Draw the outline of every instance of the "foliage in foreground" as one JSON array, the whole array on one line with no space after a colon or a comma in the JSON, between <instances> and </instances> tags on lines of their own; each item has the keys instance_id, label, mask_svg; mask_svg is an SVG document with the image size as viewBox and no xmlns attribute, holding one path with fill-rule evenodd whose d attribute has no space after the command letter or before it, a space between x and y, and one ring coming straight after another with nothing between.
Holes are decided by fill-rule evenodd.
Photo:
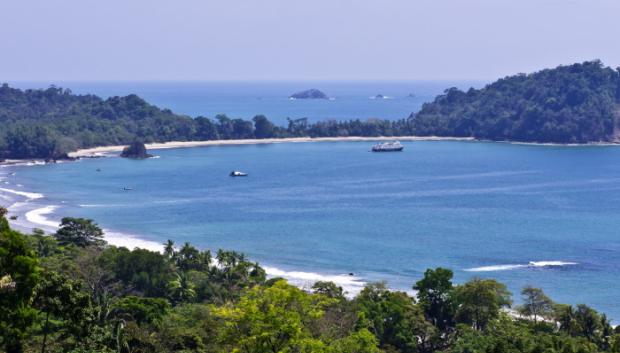
<instances>
[{"instance_id":1,"label":"foliage in foreground","mask_svg":"<svg viewBox=\"0 0 620 353\"><path fill-rule=\"evenodd\" d=\"M554 304L540 289L528 287L523 290L523 305L517 308L524 318L510 317L501 309L510 305L510 294L504 285L489 279L475 279L460 285L452 284L452 271L440 268L427 270L413 287L417 292L416 299L402 292L388 290L383 283L368 284L355 298L347 298L340 287L330 282L318 282L306 290L299 289L278 278L267 279L262 268L237 252L219 250L214 256L208 251L201 251L188 244L177 247L169 240L161 253L140 249L132 250L106 245L101 239L101 231L93 221L66 217L56 234L48 237L39 231L27 235L11 230L0 207L0 330L0 349L9 353L22 352L307 352L339 353L514 352L620 352L620 334L614 331L605 316L584 305L572 306Z\"/></svg>"}]
</instances>

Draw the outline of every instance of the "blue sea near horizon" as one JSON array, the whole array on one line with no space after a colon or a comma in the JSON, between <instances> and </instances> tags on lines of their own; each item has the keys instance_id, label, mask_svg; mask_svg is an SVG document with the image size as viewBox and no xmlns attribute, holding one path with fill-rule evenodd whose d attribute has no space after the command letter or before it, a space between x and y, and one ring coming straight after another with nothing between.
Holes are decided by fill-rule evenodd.
<instances>
[{"instance_id":1,"label":"blue sea near horizon","mask_svg":"<svg viewBox=\"0 0 620 353\"><path fill-rule=\"evenodd\" d=\"M526 285L540 286L556 301L566 303L585 303L603 311L616 322L620 321L619 288L620 272L620 148L613 146L540 146L499 143L440 141L404 142L405 152L378 154L369 152L369 142L328 142L225 146L154 151L160 158L138 161L115 158L86 159L78 162L13 168L16 176L2 176L9 184L3 188L40 193L45 197L29 201L30 209L57 207L47 218L57 220L64 216L90 217L114 233L130 234L160 244L171 238L179 245L186 241L205 249L236 249L269 268L271 274L288 276L292 280L309 279L315 274L341 281L349 291L366 282L386 280L391 288L409 290L426 269L439 266L453 269L458 284L474 277L491 277L506 283L518 302L520 289ZM238 168L251 174L245 178L230 178L227 173ZM355 273L348 283L346 273Z\"/></svg>"},{"instance_id":2,"label":"blue sea near horizon","mask_svg":"<svg viewBox=\"0 0 620 353\"><path fill-rule=\"evenodd\" d=\"M233 118L250 119L259 114L263 114L278 125L286 126L288 117L293 119L307 118L312 122L334 119L339 120L379 118L393 120L407 118L411 113L419 110L424 102L430 102L447 88L456 87L465 90L471 87L481 88L485 83L478 81L247 81L224 81L220 82L198 81L126 81L17 81L8 83L13 87L23 89L44 89L52 85L69 89L76 94L94 94L104 98L134 94L159 107L171 109L175 113L188 115L193 117L204 116L212 118L219 114L225 114ZM291 94L310 88L320 89L333 100L314 99L302 100L292 100L288 98ZM377 94L383 95L386 99L373 99Z\"/></svg>"}]
</instances>

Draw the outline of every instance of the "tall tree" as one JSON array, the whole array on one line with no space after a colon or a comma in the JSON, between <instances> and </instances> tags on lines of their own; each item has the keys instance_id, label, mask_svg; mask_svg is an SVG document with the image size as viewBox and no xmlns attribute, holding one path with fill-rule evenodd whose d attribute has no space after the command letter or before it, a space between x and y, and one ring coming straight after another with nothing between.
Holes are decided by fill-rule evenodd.
<instances>
[{"instance_id":1,"label":"tall tree","mask_svg":"<svg viewBox=\"0 0 620 353\"><path fill-rule=\"evenodd\" d=\"M476 278L456 287L455 290L455 299L457 307L456 316L458 322L470 324L475 330L484 330L489 322L497 318L502 307L510 306L511 302L510 298L510 294L505 285L494 280L488 279L478 279Z\"/></svg>"},{"instance_id":2,"label":"tall tree","mask_svg":"<svg viewBox=\"0 0 620 353\"><path fill-rule=\"evenodd\" d=\"M551 315L554 309L554 302L539 288L535 288L531 286L526 286L521 292L523 303L519 308L519 312L524 315L533 317L535 322L541 317L545 318Z\"/></svg>"},{"instance_id":3,"label":"tall tree","mask_svg":"<svg viewBox=\"0 0 620 353\"><path fill-rule=\"evenodd\" d=\"M424 274L424 277L413 286L413 289L417 291L417 297L420 304L424 310L427 317L436 326L440 329L444 330L453 324L454 308L452 298L453 286L451 281L453 274L452 270L441 268L427 269Z\"/></svg>"},{"instance_id":4,"label":"tall tree","mask_svg":"<svg viewBox=\"0 0 620 353\"><path fill-rule=\"evenodd\" d=\"M92 219L64 217L61 221L60 227L55 234L55 236L60 245L67 245L72 244L82 248L90 245L102 245L105 243L102 238L104 233Z\"/></svg>"},{"instance_id":5,"label":"tall tree","mask_svg":"<svg viewBox=\"0 0 620 353\"><path fill-rule=\"evenodd\" d=\"M253 118L254 126L254 130L255 137L260 139L274 137L275 125L268 120L264 115L258 115Z\"/></svg>"}]
</instances>

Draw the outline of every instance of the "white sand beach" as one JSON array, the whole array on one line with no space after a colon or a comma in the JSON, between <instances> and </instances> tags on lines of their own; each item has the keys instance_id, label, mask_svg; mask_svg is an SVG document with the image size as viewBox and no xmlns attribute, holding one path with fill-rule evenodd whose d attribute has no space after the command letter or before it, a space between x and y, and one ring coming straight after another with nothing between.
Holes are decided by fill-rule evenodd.
<instances>
[{"instance_id":1,"label":"white sand beach","mask_svg":"<svg viewBox=\"0 0 620 353\"><path fill-rule=\"evenodd\" d=\"M387 137L381 136L379 137L330 137L312 138L308 137L286 138L250 139L226 140L190 141L174 141L162 143L156 143L146 144L147 149L151 150L160 149L183 148L211 146L230 145L265 144L278 143L295 143L318 142L343 142L366 141L390 141L394 140L407 141L473 141L473 138L446 137L428 136L400 136L396 137L392 136ZM81 157L95 157L120 152L127 146L123 145L106 146L83 149L69 153L69 156L74 158Z\"/></svg>"}]
</instances>

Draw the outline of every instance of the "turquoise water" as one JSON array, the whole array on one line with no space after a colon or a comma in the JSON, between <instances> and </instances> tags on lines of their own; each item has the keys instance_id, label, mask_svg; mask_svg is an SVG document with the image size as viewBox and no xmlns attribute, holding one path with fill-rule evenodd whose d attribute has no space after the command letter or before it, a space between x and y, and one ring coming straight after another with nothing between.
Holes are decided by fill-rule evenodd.
<instances>
[{"instance_id":1,"label":"turquoise water","mask_svg":"<svg viewBox=\"0 0 620 353\"><path fill-rule=\"evenodd\" d=\"M47 222L67 215L93 218L111 232L128 234L159 243L169 238L181 243L186 240L203 248L223 248L241 250L268 267L271 274L282 274L299 283L314 278L332 278L353 292L365 281L386 280L392 288L409 289L426 268L440 266L452 268L459 283L475 276L496 278L508 284L515 295L525 285L540 286L559 302L586 303L609 314L616 323L620 320L620 285L620 147L564 147L519 145L498 143L418 141L405 143L404 153L370 154L370 142L306 143L212 147L154 151L160 158L138 161L115 158L90 159L74 163L4 169L5 189L34 192L45 195L13 208L25 211L56 205ZM235 168L251 174L246 178L229 178L228 173ZM4 197L19 197L5 192ZM5 174L14 169L16 176Z\"/></svg>"}]
</instances>

